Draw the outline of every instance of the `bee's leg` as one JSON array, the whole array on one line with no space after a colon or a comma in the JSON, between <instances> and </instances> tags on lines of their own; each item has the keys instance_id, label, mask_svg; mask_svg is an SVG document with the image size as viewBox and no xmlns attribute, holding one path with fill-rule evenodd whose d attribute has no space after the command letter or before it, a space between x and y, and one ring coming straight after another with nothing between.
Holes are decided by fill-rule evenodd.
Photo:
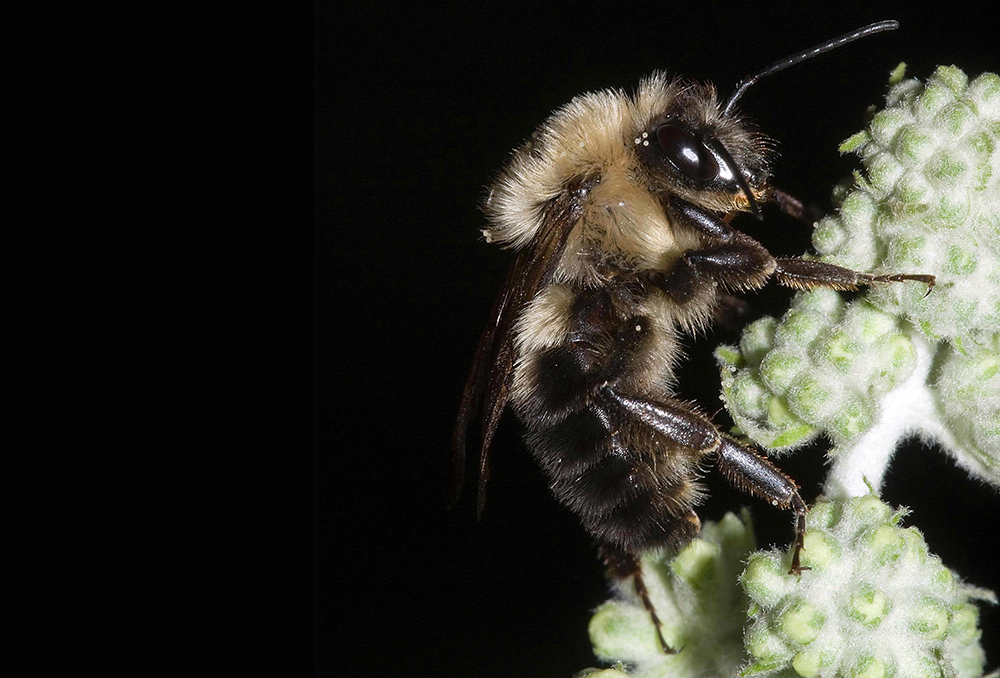
<instances>
[{"instance_id":1,"label":"bee's leg","mask_svg":"<svg viewBox=\"0 0 1000 678\"><path fill-rule=\"evenodd\" d=\"M769 460L742 446L722 435L721 442L715 453L716 464L724 477L740 490L768 500L772 505L794 511L796 515L796 540L789 574L798 574L810 568L800 566L800 553L802 549L806 525L805 519L807 508L799 494L796 484L772 464Z\"/></svg>"},{"instance_id":2,"label":"bee's leg","mask_svg":"<svg viewBox=\"0 0 1000 678\"><path fill-rule=\"evenodd\" d=\"M679 217L688 225L700 231L714 240L721 242L727 242L739 236L740 232L714 213L708 211L701 207L680 199L676 199L671 202L671 207L677 212Z\"/></svg>"},{"instance_id":3,"label":"bee's leg","mask_svg":"<svg viewBox=\"0 0 1000 678\"><path fill-rule=\"evenodd\" d=\"M781 284L796 288L826 287L844 290L853 290L863 285L911 280L928 284L928 291L934 286L935 276L920 274L892 274L880 275L861 273L830 264L799 258L775 258L758 242L733 228L718 217L702 208L682 200L675 200L673 207L685 222L718 243L704 249L688 251L675 264L673 269L663 283L663 287L676 303L686 303L707 280L713 280L730 289L751 289L761 287L773 273Z\"/></svg>"},{"instance_id":4,"label":"bee's leg","mask_svg":"<svg viewBox=\"0 0 1000 678\"><path fill-rule=\"evenodd\" d=\"M798 492L796 484L768 460L718 432L710 421L686 408L680 403L656 403L641 399L619 395L606 386L601 394L634 417L683 446L709 454L714 453L715 460L723 476L741 490L769 501L776 506L794 511L796 515L796 539L790 573L799 574L804 568L800 566L800 552L803 547L806 507Z\"/></svg>"},{"instance_id":5,"label":"bee's leg","mask_svg":"<svg viewBox=\"0 0 1000 678\"><path fill-rule=\"evenodd\" d=\"M718 432L711 422L680 403L656 402L621 395L606 386L601 395L635 418L683 446L707 454L714 453L715 460L723 476L742 491L761 497L776 506L794 511L796 515L796 538L790 573L798 574L804 569L800 564L800 552L803 547L806 507L798 492L796 484L766 459Z\"/></svg>"},{"instance_id":6,"label":"bee's leg","mask_svg":"<svg viewBox=\"0 0 1000 678\"><path fill-rule=\"evenodd\" d=\"M619 580L624 580L631 576L637 593L641 600L654 626L657 638L664 653L673 654L677 651L667 644L663 636L662 623L657 614L651 600L642 575L641 562L638 556L624 551L617 547L605 544L599 549L599 556L612 575Z\"/></svg>"},{"instance_id":7,"label":"bee's leg","mask_svg":"<svg viewBox=\"0 0 1000 678\"><path fill-rule=\"evenodd\" d=\"M713 454L723 476L743 491L758 496L781 508L793 510L796 515L796 539L790 572L798 574L804 569L800 565L800 552L803 547L806 506L798 493L797 485L766 459L718 432L710 421L680 403L656 402L619 395L607 386L601 393L619 407L658 432L669 437L677 443L704 455Z\"/></svg>"},{"instance_id":8,"label":"bee's leg","mask_svg":"<svg viewBox=\"0 0 1000 678\"><path fill-rule=\"evenodd\" d=\"M780 190L773 190L768 201L773 203L784 213L794 219L802 223L810 226L820 219L822 215L819 209L814 205L807 205L793 196Z\"/></svg>"},{"instance_id":9,"label":"bee's leg","mask_svg":"<svg viewBox=\"0 0 1000 678\"><path fill-rule=\"evenodd\" d=\"M634 417L686 447L703 450L706 454L714 452L715 461L724 477L741 490L769 501L776 506L794 511L796 515L796 537L790 572L799 575L804 568L800 564L800 553L803 547L806 507L798 492L797 485L768 460L719 433L708 420L678 403L656 403L620 395L606 387L601 393Z\"/></svg>"},{"instance_id":10,"label":"bee's leg","mask_svg":"<svg viewBox=\"0 0 1000 678\"><path fill-rule=\"evenodd\" d=\"M727 293L720 293L718 296L718 305L714 312L714 316L715 322L727 330L735 332L744 327L747 317L751 310L751 305L741 298Z\"/></svg>"},{"instance_id":11,"label":"bee's leg","mask_svg":"<svg viewBox=\"0 0 1000 678\"><path fill-rule=\"evenodd\" d=\"M670 206L682 222L699 231L710 239L711 244L703 249L686 251L676 262L660 286L678 304L685 303L695 296L704 286L716 282L729 289L746 289L762 287L775 268L774 258L762 245L733 227L717 215L684 200L674 200Z\"/></svg>"},{"instance_id":12,"label":"bee's leg","mask_svg":"<svg viewBox=\"0 0 1000 678\"><path fill-rule=\"evenodd\" d=\"M683 447L708 454L718 447L721 436L711 421L692 410L690 405L676 401L669 400L658 402L619 394L608 385L600 391L599 398L612 404L626 414L672 440Z\"/></svg>"},{"instance_id":13,"label":"bee's leg","mask_svg":"<svg viewBox=\"0 0 1000 678\"><path fill-rule=\"evenodd\" d=\"M821 262L799 258L777 258L774 274L781 284L794 288L828 287L841 290L856 290L859 286L877 283L899 282L908 280L921 282L927 285L928 294L935 284L935 276L923 274L890 274L878 275L858 272L838 266Z\"/></svg>"},{"instance_id":14,"label":"bee's leg","mask_svg":"<svg viewBox=\"0 0 1000 678\"><path fill-rule=\"evenodd\" d=\"M748 236L735 232L730 240L722 244L698 250L688 250L677 260L662 286L675 303L683 304L690 300L704 285L714 281L729 289L752 289L762 287L775 269L775 260L761 245Z\"/></svg>"}]
</instances>

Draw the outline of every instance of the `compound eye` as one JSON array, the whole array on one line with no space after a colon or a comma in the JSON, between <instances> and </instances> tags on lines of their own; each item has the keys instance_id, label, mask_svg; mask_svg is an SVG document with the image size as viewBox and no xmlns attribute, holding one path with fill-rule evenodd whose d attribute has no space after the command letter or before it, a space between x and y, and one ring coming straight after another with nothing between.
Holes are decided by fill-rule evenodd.
<instances>
[{"instance_id":1,"label":"compound eye","mask_svg":"<svg viewBox=\"0 0 1000 678\"><path fill-rule=\"evenodd\" d=\"M707 182L716 178L719 174L719 165L715 158L702 141L684 129L671 124L665 124L656 129L657 140L668 161L688 177L699 182Z\"/></svg>"}]
</instances>

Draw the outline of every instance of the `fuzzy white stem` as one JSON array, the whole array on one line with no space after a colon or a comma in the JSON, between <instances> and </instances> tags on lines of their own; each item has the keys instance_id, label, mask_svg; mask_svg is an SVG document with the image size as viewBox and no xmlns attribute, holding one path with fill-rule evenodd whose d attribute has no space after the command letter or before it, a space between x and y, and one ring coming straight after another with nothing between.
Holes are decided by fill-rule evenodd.
<instances>
[{"instance_id":1,"label":"fuzzy white stem","mask_svg":"<svg viewBox=\"0 0 1000 678\"><path fill-rule=\"evenodd\" d=\"M880 490L887 469L897 445L910 434L922 434L938 440L948 446L954 445L953 437L944 425L937 405L928 383L935 348L919 333L911 329L907 333L913 343L916 353L916 365L906 380L884 396L880 402L879 420L870 430L849 446L831 450L832 465L823 493L827 499L836 500L869 494L869 483L876 492Z\"/></svg>"}]
</instances>

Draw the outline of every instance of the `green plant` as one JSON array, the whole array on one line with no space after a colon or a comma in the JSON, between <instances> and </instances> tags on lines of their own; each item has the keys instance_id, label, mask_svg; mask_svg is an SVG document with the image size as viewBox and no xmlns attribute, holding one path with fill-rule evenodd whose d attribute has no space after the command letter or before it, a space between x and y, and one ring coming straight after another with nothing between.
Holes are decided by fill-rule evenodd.
<instances>
[{"instance_id":1,"label":"green plant","mask_svg":"<svg viewBox=\"0 0 1000 678\"><path fill-rule=\"evenodd\" d=\"M672 557L650 553L642 561L648 587L669 644L681 651L669 656L658 651L649 618L630 585L596 611L589 630L598 658L620 662L612 672L637 676L855 676L868 678L943 677L979 678L984 666L975 601L997 602L994 593L966 585L931 553L917 528L903 526L904 510L887 506L876 496L899 441L913 433L936 442L973 476L1000 486L1000 77L989 72L970 81L958 67L939 67L926 83L902 78L903 65L894 73L885 107L840 148L860 155L865 169L835 191L838 212L819 221L812 240L821 260L872 273L934 273L938 282L930 293L915 283L878 285L849 301L831 290L801 291L781 319L765 318L746 327L739 345L718 348L724 400L741 434L773 453L786 453L822 435L830 441L830 471L821 497L809 513L802 577L787 575L789 553L756 551L748 514L705 525L701 536Z\"/></svg>"}]
</instances>

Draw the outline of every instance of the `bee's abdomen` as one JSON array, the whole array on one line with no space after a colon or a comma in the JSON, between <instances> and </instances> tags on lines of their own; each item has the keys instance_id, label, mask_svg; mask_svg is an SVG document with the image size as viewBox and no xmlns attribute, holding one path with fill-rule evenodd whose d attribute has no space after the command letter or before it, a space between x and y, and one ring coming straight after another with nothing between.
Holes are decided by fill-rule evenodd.
<instances>
[{"instance_id":1,"label":"bee's abdomen","mask_svg":"<svg viewBox=\"0 0 1000 678\"><path fill-rule=\"evenodd\" d=\"M595 402L557 424L535 428L527 437L528 446L548 477L552 491L558 500L576 513L587 531L601 542L635 553L643 550L682 543L694 535L685 532L683 519L697 502L700 493L692 469L698 452L680 448L647 426L616 414L614 410Z\"/></svg>"},{"instance_id":2,"label":"bee's abdomen","mask_svg":"<svg viewBox=\"0 0 1000 678\"><path fill-rule=\"evenodd\" d=\"M661 358L670 352L661 343L673 341L673 335L645 313L643 300L614 289L579 290L561 317L551 311L547 316L559 318L563 331L560 340L520 355L515 379L514 406L519 417L528 429L527 444L547 475L556 499L576 513L589 533L603 543L634 553L647 549L680 543L692 536L691 509L698 501L697 464L714 446L717 435L711 425L696 417L695 427L708 426L703 436L682 427L660 427L631 411L636 403L675 403L666 388L667 379L651 378L652 370L667 375L672 366ZM679 408L666 408L669 415Z\"/></svg>"}]
</instances>

